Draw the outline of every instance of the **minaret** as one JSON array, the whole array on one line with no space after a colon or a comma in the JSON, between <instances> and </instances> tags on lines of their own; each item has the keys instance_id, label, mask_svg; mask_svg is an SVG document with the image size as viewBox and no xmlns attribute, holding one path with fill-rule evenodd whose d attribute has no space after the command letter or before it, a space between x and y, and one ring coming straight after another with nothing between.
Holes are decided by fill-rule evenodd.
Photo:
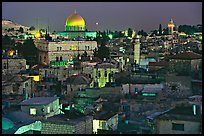
<instances>
[{"instance_id":1,"label":"minaret","mask_svg":"<svg viewBox=\"0 0 204 136\"><path fill-rule=\"evenodd\" d=\"M140 62L140 40L138 36L136 36L134 47L134 62L135 64L139 64Z\"/></svg>"},{"instance_id":2,"label":"minaret","mask_svg":"<svg viewBox=\"0 0 204 136\"><path fill-rule=\"evenodd\" d=\"M168 33L171 34L173 33L173 30L175 26L172 19L170 19L170 23L168 25Z\"/></svg>"}]
</instances>

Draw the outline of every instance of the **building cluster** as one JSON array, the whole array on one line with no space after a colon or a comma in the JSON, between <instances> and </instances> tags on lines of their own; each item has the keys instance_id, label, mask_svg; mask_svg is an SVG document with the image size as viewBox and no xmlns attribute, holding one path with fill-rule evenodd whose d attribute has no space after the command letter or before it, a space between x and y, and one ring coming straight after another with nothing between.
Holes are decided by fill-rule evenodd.
<instances>
[{"instance_id":1,"label":"building cluster","mask_svg":"<svg viewBox=\"0 0 204 136\"><path fill-rule=\"evenodd\" d=\"M34 39L36 47L39 51L38 56L38 64L31 66L26 65L26 59L18 57L18 51L13 55L5 56L3 51L2 66L2 133L7 134L129 134L202 134L202 52L202 42L196 39L196 36L189 36L179 32L174 29L174 24L172 18L168 26L169 34L158 36L155 35L151 36L132 35L134 37L110 38L106 46L110 49L110 55L102 60L94 55L94 51L98 49L100 45L93 39L97 37L96 32L87 30L85 20L76 12L67 18L65 26L65 31L50 34L51 39L42 38L40 35Z\"/></svg>"}]
</instances>

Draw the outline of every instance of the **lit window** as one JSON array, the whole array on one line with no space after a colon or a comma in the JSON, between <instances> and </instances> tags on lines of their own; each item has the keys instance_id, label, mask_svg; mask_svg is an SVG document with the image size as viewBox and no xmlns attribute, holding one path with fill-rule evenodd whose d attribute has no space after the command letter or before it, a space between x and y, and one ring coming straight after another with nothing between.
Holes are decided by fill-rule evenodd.
<instances>
[{"instance_id":1,"label":"lit window","mask_svg":"<svg viewBox=\"0 0 204 136\"><path fill-rule=\"evenodd\" d=\"M36 115L36 108L30 108L30 115Z\"/></svg>"},{"instance_id":2,"label":"lit window","mask_svg":"<svg viewBox=\"0 0 204 136\"><path fill-rule=\"evenodd\" d=\"M47 113L50 113L50 107L47 107Z\"/></svg>"}]
</instances>

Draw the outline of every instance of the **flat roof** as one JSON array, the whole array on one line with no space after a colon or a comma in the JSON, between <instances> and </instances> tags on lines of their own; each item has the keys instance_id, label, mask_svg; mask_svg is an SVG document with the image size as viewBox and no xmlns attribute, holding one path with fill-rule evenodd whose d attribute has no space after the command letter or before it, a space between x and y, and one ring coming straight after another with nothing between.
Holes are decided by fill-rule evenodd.
<instances>
[{"instance_id":1,"label":"flat roof","mask_svg":"<svg viewBox=\"0 0 204 136\"><path fill-rule=\"evenodd\" d=\"M45 105L50 103L60 98L58 97L36 97L26 100L22 101L19 105L23 106L30 105Z\"/></svg>"},{"instance_id":2,"label":"flat roof","mask_svg":"<svg viewBox=\"0 0 204 136\"><path fill-rule=\"evenodd\" d=\"M118 113L114 112L102 111L103 112L99 112L94 115L94 119L103 120L107 120L111 118L117 114Z\"/></svg>"},{"instance_id":3,"label":"flat roof","mask_svg":"<svg viewBox=\"0 0 204 136\"><path fill-rule=\"evenodd\" d=\"M180 120L189 121L198 122L202 121L202 115L195 115L193 114L193 110L192 106L188 105L190 106L183 106L175 107L175 108L170 110L164 114L158 117L158 119L165 120Z\"/></svg>"}]
</instances>

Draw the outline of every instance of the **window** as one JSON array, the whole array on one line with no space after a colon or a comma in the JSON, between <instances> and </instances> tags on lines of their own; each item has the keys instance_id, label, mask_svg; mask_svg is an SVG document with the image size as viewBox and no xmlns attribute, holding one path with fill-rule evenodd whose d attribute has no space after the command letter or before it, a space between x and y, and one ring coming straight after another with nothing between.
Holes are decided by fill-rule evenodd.
<instances>
[{"instance_id":1,"label":"window","mask_svg":"<svg viewBox=\"0 0 204 136\"><path fill-rule=\"evenodd\" d=\"M102 122L102 129L105 129L106 123L107 122Z\"/></svg>"},{"instance_id":2,"label":"window","mask_svg":"<svg viewBox=\"0 0 204 136\"><path fill-rule=\"evenodd\" d=\"M29 86L28 85L28 83L25 83L25 87Z\"/></svg>"},{"instance_id":3,"label":"window","mask_svg":"<svg viewBox=\"0 0 204 136\"><path fill-rule=\"evenodd\" d=\"M4 69L7 69L6 63L4 63Z\"/></svg>"},{"instance_id":4,"label":"window","mask_svg":"<svg viewBox=\"0 0 204 136\"><path fill-rule=\"evenodd\" d=\"M101 77L100 70L98 73L98 77L100 78Z\"/></svg>"},{"instance_id":5,"label":"window","mask_svg":"<svg viewBox=\"0 0 204 136\"><path fill-rule=\"evenodd\" d=\"M60 58L60 61L62 61L62 55Z\"/></svg>"},{"instance_id":6,"label":"window","mask_svg":"<svg viewBox=\"0 0 204 136\"><path fill-rule=\"evenodd\" d=\"M172 123L172 130L175 130L184 131L184 124L182 124Z\"/></svg>"},{"instance_id":7,"label":"window","mask_svg":"<svg viewBox=\"0 0 204 136\"><path fill-rule=\"evenodd\" d=\"M60 60L58 59L60 58L56 57L56 61Z\"/></svg>"},{"instance_id":8,"label":"window","mask_svg":"<svg viewBox=\"0 0 204 136\"><path fill-rule=\"evenodd\" d=\"M60 50L62 50L62 47L60 47Z\"/></svg>"},{"instance_id":9,"label":"window","mask_svg":"<svg viewBox=\"0 0 204 136\"><path fill-rule=\"evenodd\" d=\"M30 115L36 115L36 108L30 108Z\"/></svg>"},{"instance_id":10,"label":"window","mask_svg":"<svg viewBox=\"0 0 204 136\"><path fill-rule=\"evenodd\" d=\"M104 72L104 77L107 77L107 71Z\"/></svg>"}]
</instances>

